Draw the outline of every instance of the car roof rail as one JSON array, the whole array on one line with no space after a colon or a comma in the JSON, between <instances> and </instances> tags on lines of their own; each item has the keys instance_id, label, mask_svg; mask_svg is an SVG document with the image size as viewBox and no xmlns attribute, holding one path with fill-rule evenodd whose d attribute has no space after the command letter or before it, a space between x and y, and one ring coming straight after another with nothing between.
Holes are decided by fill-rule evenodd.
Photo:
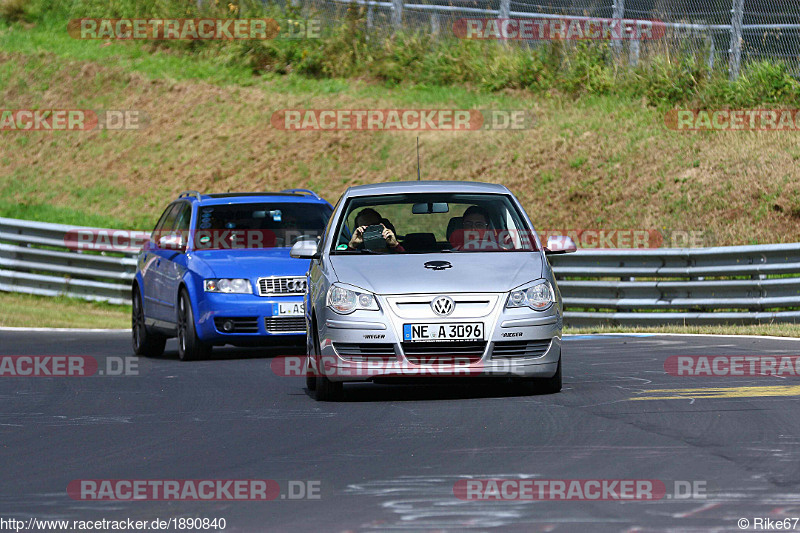
<instances>
[{"instance_id":1,"label":"car roof rail","mask_svg":"<svg viewBox=\"0 0 800 533\"><path fill-rule=\"evenodd\" d=\"M196 198L198 200L202 200L201 195L198 191L194 190L186 190L188 191L184 191L179 194L178 198L182 198L192 196Z\"/></svg>"},{"instance_id":2,"label":"car roof rail","mask_svg":"<svg viewBox=\"0 0 800 533\"><path fill-rule=\"evenodd\" d=\"M321 197L311 190L299 188L293 188L289 189L285 189L279 192L282 193L301 194L307 194L312 196L318 199L321 199Z\"/></svg>"}]
</instances>

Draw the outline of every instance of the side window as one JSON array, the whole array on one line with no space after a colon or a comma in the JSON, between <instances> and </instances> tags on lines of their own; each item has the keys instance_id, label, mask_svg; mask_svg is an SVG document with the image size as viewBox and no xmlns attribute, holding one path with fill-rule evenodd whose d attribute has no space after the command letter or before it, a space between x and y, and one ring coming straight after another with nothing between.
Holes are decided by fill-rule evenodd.
<instances>
[{"instance_id":1,"label":"side window","mask_svg":"<svg viewBox=\"0 0 800 533\"><path fill-rule=\"evenodd\" d=\"M182 204L175 203L173 207L165 220L164 225L161 229L166 233L170 232L174 229L176 220L179 213L182 207Z\"/></svg>"},{"instance_id":2,"label":"side window","mask_svg":"<svg viewBox=\"0 0 800 533\"><path fill-rule=\"evenodd\" d=\"M169 234L174 227L177 216L182 207L182 203L175 203L177 204L172 204L168 210L157 225L151 237L156 244L158 244L159 239Z\"/></svg>"},{"instance_id":3,"label":"side window","mask_svg":"<svg viewBox=\"0 0 800 533\"><path fill-rule=\"evenodd\" d=\"M151 238L154 238L156 234L162 230L164 226L166 220L169 214L174 207L171 203L164 211L158 221L151 234Z\"/></svg>"},{"instance_id":4,"label":"side window","mask_svg":"<svg viewBox=\"0 0 800 533\"><path fill-rule=\"evenodd\" d=\"M187 203L183 202L180 204L181 209L177 216L176 221L174 228L174 232L179 232L187 236L190 228L191 214L191 206Z\"/></svg>"}]
</instances>

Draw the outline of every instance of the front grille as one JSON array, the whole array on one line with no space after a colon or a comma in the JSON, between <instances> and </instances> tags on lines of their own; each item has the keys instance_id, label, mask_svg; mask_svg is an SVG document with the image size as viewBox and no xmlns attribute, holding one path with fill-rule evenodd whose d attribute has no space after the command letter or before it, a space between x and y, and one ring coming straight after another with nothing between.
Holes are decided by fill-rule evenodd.
<instances>
[{"instance_id":1,"label":"front grille","mask_svg":"<svg viewBox=\"0 0 800 533\"><path fill-rule=\"evenodd\" d=\"M258 333L258 317L214 317L214 323L216 328L219 332L227 334L254 333ZM224 325L229 321L233 326L233 328L228 330L224 329Z\"/></svg>"},{"instance_id":2,"label":"front grille","mask_svg":"<svg viewBox=\"0 0 800 533\"><path fill-rule=\"evenodd\" d=\"M482 357L486 347L486 341L478 342L426 342L402 343L403 350L406 358L411 364L461 364L478 362Z\"/></svg>"},{"instance_id":3,"label":"front grille","mask_svg":"<svg viewBox=\"0 0 800 533\"><path fill-rule=\"evenodd\" d=\"M498 295L458 293L410 296L390 296L385 299L392 310L401 318L411 320L437 319L442 317L435 313L431 303L441 296L449 296L453 301L455 306L448 319L476 320L489 315L495 307L498 299Z\"/></svg>"},{"instance_id":4,"label":"front grille","mask_svg":"<svg viewBox=\"0 0 800 533\"><path fill-rule=\"evenodd\" d=\"M268 332L273 333L300 332L304 333L306 330L306 322L304 317L265 317L265 327Z\"/></svg>"},{"instance_id":5,"label":"front grille","mask_svg":"<svg viewBox=\"0 0 800 533\"><path fill-rule=\"evenodd\" d=\"M389 360L393 360L396 358L393 344L387 343L334 343L333 345L337 353L342 357L366 359Z\"/></svg>"},{"instance_id":6,"label":"front grille","mask_svg":"<svg viewBox=\"0 0 800 533\"><path fill-rule=\"evenodd\" d=\"M525 341L503 341L495 343L492 352L492 358L529 357L539 357L545 354L549 348L551 343L551 339L541 339L543 340Z\"/></svg>"},{"instance_id":7,"label":"front grille","mask_svg":"<svg viewBox=\"0 0 800 533\"><path fill-rule=\"evenodd\" d=\"M307 281L305 277L265 277L258 279L258 292L259 296L268 296L278 294L304 294L306 290Z\"/></svg>"}]
</instances>

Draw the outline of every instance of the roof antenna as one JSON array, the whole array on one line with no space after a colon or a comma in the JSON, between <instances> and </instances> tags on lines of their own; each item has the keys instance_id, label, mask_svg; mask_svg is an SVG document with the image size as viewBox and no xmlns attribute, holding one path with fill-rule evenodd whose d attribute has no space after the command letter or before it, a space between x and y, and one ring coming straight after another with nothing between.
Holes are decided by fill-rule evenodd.
<instances>
[{"instance_id":1,"label":"roof antenna","mask_svg":"<svg viewBox=\"0 0 800 533\"><path fill-rule=\"evenodd\" d=\"M416 139L417 147L417 163L418 177L418 181L420 181L420 165L419 146L419 136L417 136L417 141Z\"/></svg>"}]
</instances>

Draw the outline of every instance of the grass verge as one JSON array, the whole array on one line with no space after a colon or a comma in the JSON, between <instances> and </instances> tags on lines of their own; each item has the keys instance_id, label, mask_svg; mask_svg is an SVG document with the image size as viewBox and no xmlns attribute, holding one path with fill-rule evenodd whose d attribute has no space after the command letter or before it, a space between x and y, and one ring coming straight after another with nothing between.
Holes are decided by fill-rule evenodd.
<instances>
[{"instance_id":1,"label":"grass verge","mask_svg":"<svg viewBox=\"0 0 800 533\"><path fill-rule=\"evenodd\" d=\"M219 85L205 81L166 79L149 65L162 51L139 62L142 72L128 70L123 61L69 59L50 49L23 47L17 52L0 51L0 96L6 108L136 109L151 117L143 131L36 132L8 131L0 132L0 216L82 225L150 230L166 204L185 188L209 192L276 190L293 187L311 188L333 202L351 185L416 178L415 132L367 131L284 131L270 127L271 114L278 109L394 109L398 108L523 109L536 116L533 128L518 131L420 132L423 178L485 181L505 184L520 198L538 229L642 229L673 233L700 232L701 246L800 241L800 151L795 133L716 132L683 133L665 129L663 113L640 102L613 96L587 96L577 100L540 96L526 91L482 92L465 88L417 85L389 88L362 80L311 79L296 75L262 77L253 86ZM75 46L99 47L102 43L78 41ZM192 63L192 57L178 56L181 63ZM121 58L131 50L119 46Z\"/></svg>"},{"instance_id":2,"label":"grass verge","mask_svg":"<svg viewBox=\"0 0 800 533\"><path fill-rule=\"evenodd\" d=\"M606 326L592 327L568 327L564 329L564 333L574 335L608 333L649 333L656 334L660 333L683 334L729 335L774 336L800 338L800 324L765 324L763 325L732 325L710 326L673 326L639 327Z\"/></svg>"},{"instance_id":3,"label":"grass verge","mask_svg":"<svg viewBox=\"0 0 800 533\"><path fill-rule=\"evenodd\" d=\"M641 70L618 69L608 62L602 47L530 50L475 41L433 42L423 36L399 35L381 45L364 45L360 13L350 13L323 38L303 41L152 43L73 39L66 33L66 19L82 16L129 16L145 9L152 16L177 16L175 9L196 9L193 2L110 3L80 0L63 4L18 0L17 23L0 22L0 98L5 108L134 109L150 117L145 131L0 132L0 216L92 226L150 230L166 203L184 188L212 192L310 187L334 202L348 185L415 178L414 132L358 131L283 131L271 127L271 114L280 109L360 109L425 108L526 110L535 120L527 131L420 132L423 177L504 183L520 197L538 229L645 229L675 236L661 245L682 247L691 231L701 246L800 241L800 153L795 132L675 132L665 126L665 112L671 105L798 105L800 86L780 65L754 64L736 85L699 71L689 58L643 60ZM257 2L216 5L219 16L254 16Z\"/></svg>"},{"instance_id":4,"label":"grass verge","mask_svg":"<svg viewBox=\"0 0 800 533\"><path fill-rule=\"evenodd\" d=\"M0 308L5 309L0 314L0 327L37 327L56 328L119 329L130 328L130 307L63 297L50 297L4 292L0 292Z\"/></svg>"}]
</instances>

